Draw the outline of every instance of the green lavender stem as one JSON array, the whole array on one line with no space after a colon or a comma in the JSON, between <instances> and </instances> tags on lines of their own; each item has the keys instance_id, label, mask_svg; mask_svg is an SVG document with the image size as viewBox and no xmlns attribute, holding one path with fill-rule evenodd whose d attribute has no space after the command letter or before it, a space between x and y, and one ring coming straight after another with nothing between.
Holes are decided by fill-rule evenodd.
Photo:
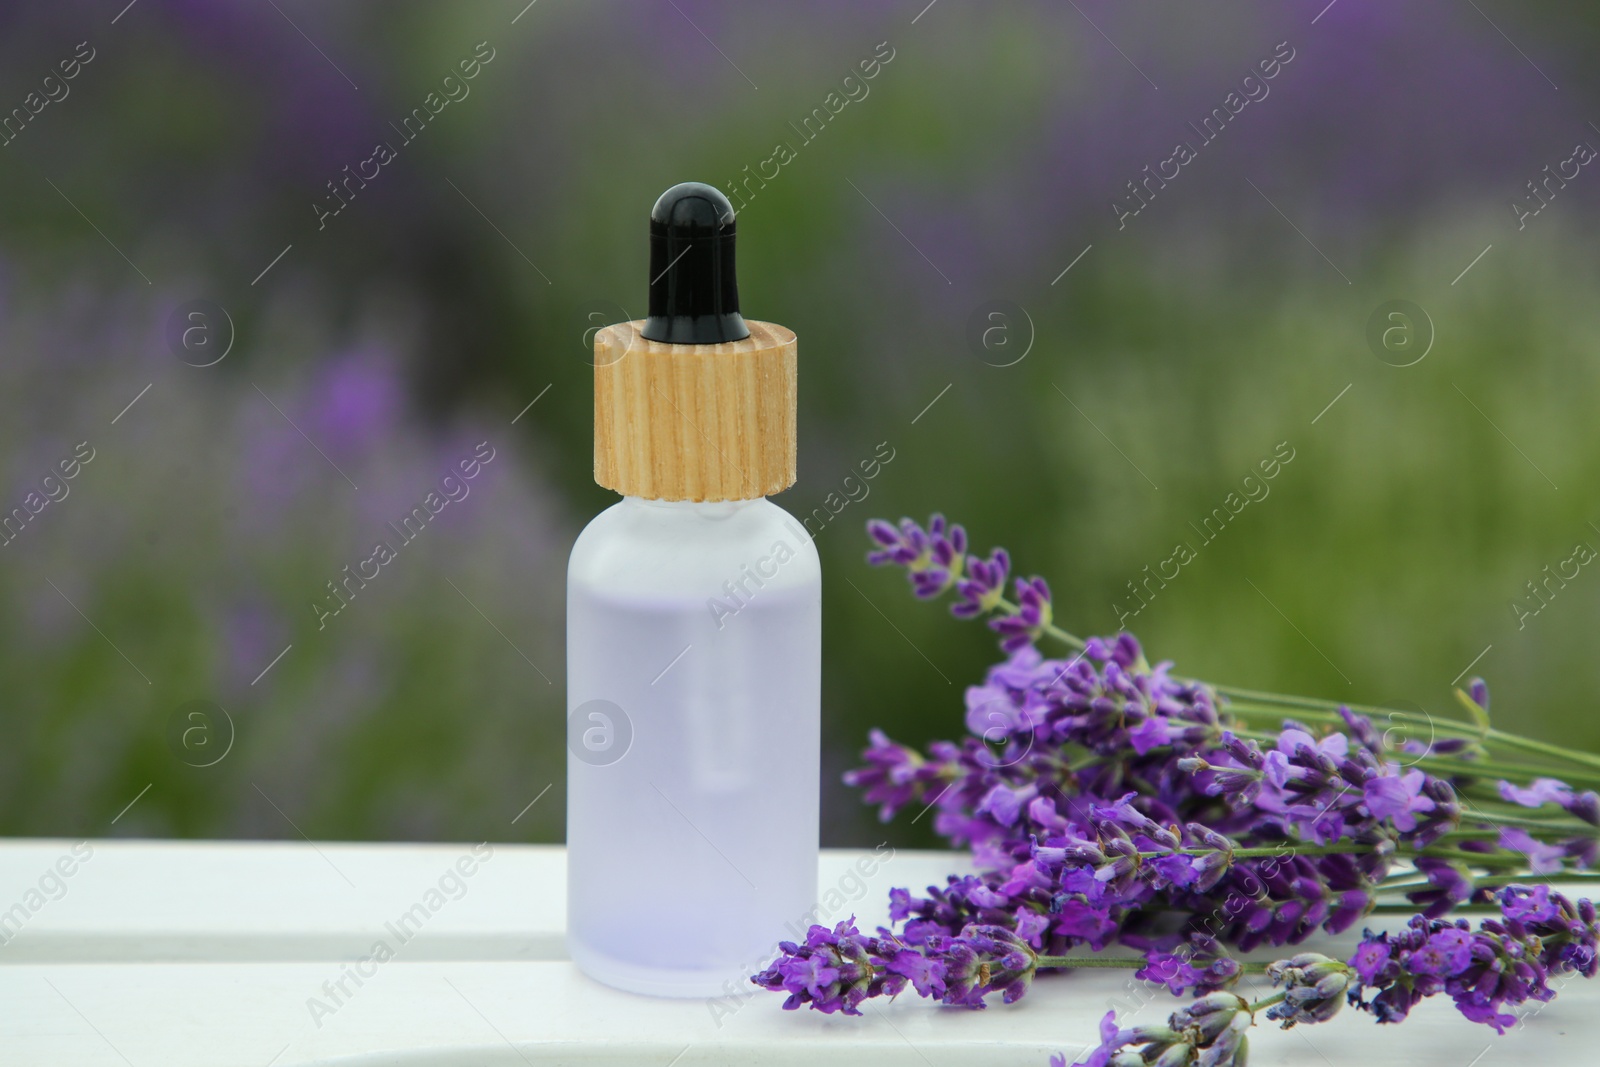
<instances>
[{"instance_id":1,"label":"green lavender stem","mask_svg":"<svg viewBox=\"0 0 1600 1067\"><path fill-rule=\"evenodd\" d=\"M1513 811L1494 811L1491 816L1480 808L1474 807L1468 817L1472 821L1487 821L1499 826L1517 826L1525 828L1536 835L1541 832L1560 835L1567 837L1600 834L1596 827L1578 820L1553 820L1521 815Z\"/></svg>"},{"instance_id":2,"label":"green lavender stem","mask_svg":"<svg viewBox=\"0 0 1600 1067\"><path fill-rule=\"evenodd\" d=\"M1359 844L1316 846L1290 844L1286 842L1281 846L1248 847L1235 849L1231 854L1235 859L1282 856L1314 856L1371 852L1371 846ZM1201 847L1137 853L1140 858L1155 858L1166 855L1208 855L1216 850Z\"/></svg>"},{"instance_id":3,"label":"green lavender stem","mask_svg":"<svg viewBox=\"0 0 1600 1067\"><path fill-rule=\"evenodd\" d=\"M1600 879L1600 872L1583 870L1568 869L1549 874L1525 873L1474 877L1475 886L1492 887L1516 884L1526 884L1591 881ZM1379 892L1402 892L1418 888L1426 888L1431 884L1425 879L1415 878L1409 871L1395 876L1396 881L1383 880L1376 887Z\"/></svg>"},{"instance_id":4,"label":"green lavender stem","mask_svg":"<svg viewBox=\"0 0 1600 1067\"><path fill-rule=\"evenodd\" d=\"M1495 853L1480 853L1456 849L1441 848L1431 846L1420 850L1410 851L1400 850L1396 855L1413 857L1417 856L1458 861L1471 865L1499 867L1525 867L1528 862L1528 858L1520 853L1507 852Z\"/></svg>"},{"instance_id":5,"label":"green lavender stem","mask_svg":"<svg viewBox=\"0 0 1600 1067\"><path fill-rule=\"evenodd\" d=\"M1246 1009L1252 1016L1257 1012L1263 1009L1284 1001L1287 996L1287 990L1251 1003L1247 1005Z\"/></svg>"},{"instance_id":6,"label":"green lavender stem","mask_svg":"<svg viewBox=\"0 0 1600 1067\"><path fill-rule=\"evenodd\" d=\"M1232 714L1282 715L1285 709L1293 709L1295 717L1323 722L1342 723L1338 710L1341 706L1370 717L1386 717L1390 722L1428 728L1464 738L1480 738L1486 744L1516 750L1555 761L1565 767L1583 767L1591 776L1600 775L1600 756L1566 749L1533 739L1505 733L1493 728L1482 730L1470 723L1442 719L1386 708L1293 697L1280 697L1255 691L1218 686L1214 690L1230 700L1225 709ZM1466 771L1474 765L1470 760L1452 764Z\"/></svg>"},{"instance_id":7,"label":"green lavender stem","mask_svg":"<svg viewBox=\"0 0 1600 1067\"><path fill-rule=\"evenodd\" d=\"M1469 800L1463 821L1487 824L1492 827L1513 826L1526 828L1536 836L1547 834L1563 839L1582 836L1600 836L1600 828L1576 818L1538 815L1529 809L1506 802L1492 787L1458 784L1457 790ZM1076 772L1105 761L1107 757L1091 752L1063 766L1067 771ZM1462 765L1445 760L1423 761L1424 768L1445 772L1459 772ZM1492 836L1492 831L1464 829L1453 833L1476 836ZM1240 736L1265 738L1270 736L1241 731ZM1478 763L1466 765L1476 770L1482 769Z\"/></svg>"},{"instance_id":8,"label":"green lavender stem","mask_svg":"<svg viewBox=\"0 0 1600 1067\"><path fill-rule=\"evenodd\" d=\"M1581 766L1600 773L1600 756L1566 749L1532 739L1504 733L1495 729L1480 730L1471 724L1435 720L1430 717L1377 706L1349 704L1307 697L1289 696L1230 686L1209 686L1216 692L1229 700L1228 711L1234 711L1241 705L1254 705L1257 711L1277 711L1283 708L1294 708L1300 717L1309 718L1311 712L1318 712L1320 721L1339 722L1338 710L1343 706L1364 715L1387 717L1390 722L1404 722L1412 725L1445 728L1462 737L1481 736L1484 741L1554 760L1565 766ZM1051 623L1043 628L1042 632L1076 650L1086 647L1083 640ZM1012 616L1018 613L1018 607L1002 597L997 603L996 610ZM1193 684L1206 685L1193 679L1182 679Z\"/></svg>"},{"instance_id":9,"label":"green lavender stem","mask_svg":"<svg viewBox=\"0 0 1600 1067\"><path fill-rule=\"evenodd\" d=\"M1529 858L1519 853L1470 853L1458 848L1441 848L1435 844L1423 848L1397 848L1394 852L1395 859L1412 859L1417 856L1426 856L1432 859L1454 859L1483 867L1519 867L1527 862ZM1261 859L1272 856L1359 856L1373 851L1373 846L1347 842L1340 845L1301 845L1265 846L1261 848L1234 848L1233 859ZM1163 856L1209 856L1215 849L1205 848L1175 848L1163 853L1139 853L1139 859L1156 859Z\"/></svg>"},{"instance_id":10,"label":"green lavender stem","mask_svg":"<svg viewBox=\"0 0 1600 1067\"><path fill-rule=\"evenodd\" d=\"M1037 966L1041 968L1090 968L1113 969L1138 969L1146 966L1147 961L1143 957L1083 956L1046 956L1042 955L1037 958ZM1240 962L1242 973L1257 974L1265 973L1267 964Z\"/></svg>"},{"instance_id":11,"label":"green lavender stem","mask_svg":"<svg viewBox=\"0 0 1600 1067\"><path fill-rule=\"evenodd\" d=\"M1474 876L1474 884L1491 886L1528 883L1578 881L1600 879L1600 871L1576 869L1565 869L1549 874L1535 874L1527 872L1516 874ZM1420 888L1428 888L1432 883L1427 879L1410 870L1391 873L1376 883L1373 888L1380 893L1400 893Z\"/></svg>"},{"instance_id":12,"label":"green lavender stem","mask_svg":"<svg viewBox=\"0 0 1600 1067\"><path fill-rule=\"evenodd\" d=\"M1559 768L1482 760L1466 761L1437 756L1426 756L1408 762L1408 766L1415 766L1428 771L1437 771L1452 775L1501 779L1517 782L1530 781L1534 778L1559 774L1570 784L1579 784L1591 787L1600 787L1600 771L1593 771L1586 768Z\"/></svg>"}]
</instances>

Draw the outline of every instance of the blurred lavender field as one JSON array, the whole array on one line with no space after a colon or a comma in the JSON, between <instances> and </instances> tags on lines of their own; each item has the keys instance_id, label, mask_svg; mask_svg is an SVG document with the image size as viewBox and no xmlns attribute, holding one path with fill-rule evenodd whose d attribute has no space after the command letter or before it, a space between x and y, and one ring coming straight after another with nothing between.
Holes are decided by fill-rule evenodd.
<instances>
[{"instance_id":1,"label":"blurred lavender field","mask_svg":"<svg viewBox=\"0 0 1600 1067\"><path fill-rule=\"evenodd\" d=\"M744 310L801 336L801 478L778 502L809 514L886 441L895 459L818 534L826 588L824 841L881 841L883 835L838 779L874 724L912 744L959 728L963 690L996 655L987 634L909 601L895 576L865 567L864 520L942 510L1053 583L1059 617L1080 634L1132 627L1151 651L1204 678L1452 713L1449 686L1470 664L1493 683L1497 714L1518 730L1594 750L1600 574L1569 564L1579 543L1600 547L1596 258L1600 173L1578 148L1600 145L1594 64L1600 15L1584 4L1410 3L839 3L217 3L116 1L0 9L0 249L0 506L29 514L0 551L0 833L559 840L563 815L563 572L572 537L612 497L591 483L589 330L644 310L646 211L677 180L708 180L738 196ZM495 458L335 616L328 590L483 441ZM234 344L214 366L170 342L173 316L202 298L226 309ZM210 767L175 748L190 700L225 708L234 745ZM1421 359L1368 343L1374 312L1397 298L1421 307L1430 326ZM1294 455L1262 493L1243 481L1282 445ZM1182 542L1196 550L1175 578L1145 584ZM64 482L58 464L83 442L94 456ZM1002 334L984 334L997 300L1011 309Z\"/></svg>"}]
</instances>

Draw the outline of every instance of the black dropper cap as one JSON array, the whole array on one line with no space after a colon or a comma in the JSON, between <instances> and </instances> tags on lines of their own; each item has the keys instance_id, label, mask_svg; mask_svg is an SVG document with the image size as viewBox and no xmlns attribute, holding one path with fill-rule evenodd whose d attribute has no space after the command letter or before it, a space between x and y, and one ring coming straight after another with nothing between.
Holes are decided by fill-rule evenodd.
<instances>
[{"instance_id":1,"label":"black dropper cap","mask_svg":"<svg viewBox=\"0 0 1600 1067\"><path fill-rule=\"evenodd\" d=\"M740 313L735 265L735 214L729 200L713 186L689 181L668 189L656 202L650 214L650 275L648 317L640 334L647 340L678 344L713 344L747 338L750 333Z\"/></svg>"}]
</instances>

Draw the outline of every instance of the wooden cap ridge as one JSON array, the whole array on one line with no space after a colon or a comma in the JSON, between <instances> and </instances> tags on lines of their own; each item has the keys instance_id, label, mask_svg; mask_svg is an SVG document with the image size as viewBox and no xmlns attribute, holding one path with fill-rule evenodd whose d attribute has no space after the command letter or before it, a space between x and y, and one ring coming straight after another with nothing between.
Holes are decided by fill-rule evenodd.
<instances>
[{"instance_id":1,"label":"wooden cap ridge","mask_svg":"<svg viewBox=\"0 0 1600 1067\"><path fill-rule=\"evenodd\" d=\"M624 495L671 501L718 501L755 499L785 490L796 481L797 342L793 332L779 325L747 319L749 338L713 344L670 344L641 337L644 320L609 325L595 335L594 477L597 483Z\"/></svg>"}]
</instances>

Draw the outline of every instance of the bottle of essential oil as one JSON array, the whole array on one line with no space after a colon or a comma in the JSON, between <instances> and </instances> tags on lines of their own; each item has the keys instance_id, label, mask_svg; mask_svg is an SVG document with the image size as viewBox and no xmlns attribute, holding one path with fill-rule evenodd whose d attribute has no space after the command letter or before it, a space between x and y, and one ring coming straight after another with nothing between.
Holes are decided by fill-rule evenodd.
<instances>
[{"instance_id":1,"label":"bottle of essential oil","mask_svg":"<svg viewBox=\"0 0 1600 1067\"><path fill-rule=\"evenodd\" d=\"M778 940L810 921L817 894L820 706L820 564L804 527L764 497L793 485L796 475L796 338L789 329L740 317L735 268L735 218L728 199L708 184L684 183L667 190L650 211L649 318L608 326L595 336L595 480L623 498L590 522L573 547L568 570L568 947L583 972L617 988L655 995L710 996L737 990Z\"/></svg>"}]
</instances>

